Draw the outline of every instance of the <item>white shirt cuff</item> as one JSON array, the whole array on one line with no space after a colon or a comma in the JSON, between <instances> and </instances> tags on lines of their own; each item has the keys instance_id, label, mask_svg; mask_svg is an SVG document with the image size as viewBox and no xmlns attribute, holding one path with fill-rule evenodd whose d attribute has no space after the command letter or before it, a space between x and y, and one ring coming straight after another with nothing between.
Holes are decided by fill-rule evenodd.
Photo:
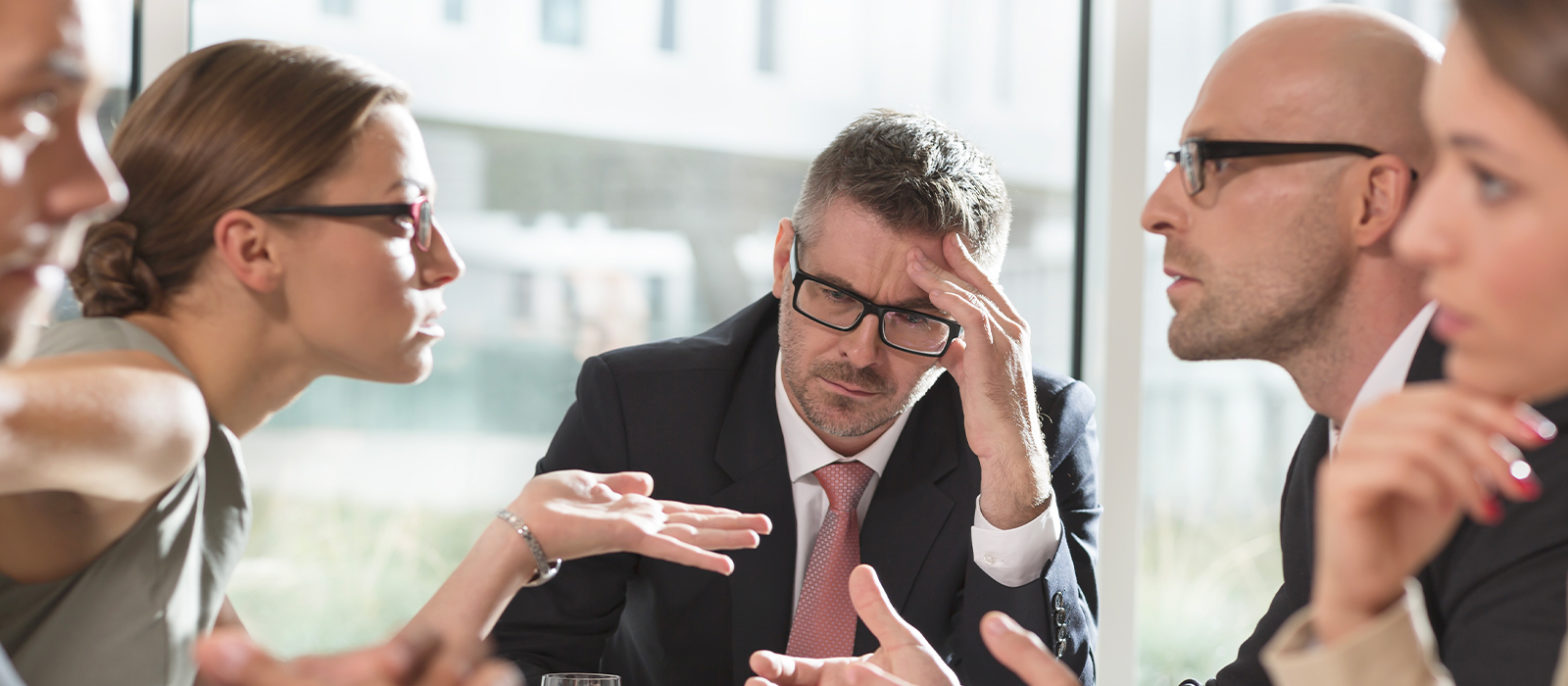
<instances>
[{"instance_id":1,"label":"white shirt cuff","mask_svg":"<svg viewBox=\"0 0 1568 686\"><path fill-rule=\"evenodd\" d=\"M976 497L974 521L971 531L974 562L995 581L1005 586L1016 588L1038 580L1059 546L1062 534L1062 525L1053 495L1052 500L1041 515L1027 523L1009 530L998 529L985 518Z\"/></svg>"}]
</instances>

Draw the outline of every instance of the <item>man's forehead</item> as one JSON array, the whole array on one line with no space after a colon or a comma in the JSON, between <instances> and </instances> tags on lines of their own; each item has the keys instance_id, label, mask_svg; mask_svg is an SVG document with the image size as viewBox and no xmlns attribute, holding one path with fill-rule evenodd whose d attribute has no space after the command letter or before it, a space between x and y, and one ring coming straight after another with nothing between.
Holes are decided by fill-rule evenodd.
<instances>
[{"instance_id":1,"label":"man's forehead","mask_svg":"<svg viewBox=\"0 0 1568 686\"><path fill-rule=\"evenodd\" d=\"M1325 104L1335 96L1331 78L1299 69L1283 69L1273 72L1231 62L1217 65L1200 91L1182 130L1182 139L1193 138L1240 140L1312 140L1335 118Z\"/></svg>"}]
</instances>

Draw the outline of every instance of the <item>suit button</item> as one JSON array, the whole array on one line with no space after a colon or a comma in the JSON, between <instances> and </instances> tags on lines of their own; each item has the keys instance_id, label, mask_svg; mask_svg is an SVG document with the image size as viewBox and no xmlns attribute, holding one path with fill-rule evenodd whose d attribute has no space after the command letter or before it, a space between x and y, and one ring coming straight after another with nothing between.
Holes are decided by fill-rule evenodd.
<instances>
[{"instance_id":1,"label":"suit button","mask_svg":"<svg viewBox=\"0 0 1568 686\"><path fill-rule=\"evenodd\" d=\"M1060 659L1064 656L1067 640L1067 615L1064 597L1062 591L1057 591L1053 596L1052 604L1054 612L1055 628L1056 657Z\"/></svg>"}]
</instances>

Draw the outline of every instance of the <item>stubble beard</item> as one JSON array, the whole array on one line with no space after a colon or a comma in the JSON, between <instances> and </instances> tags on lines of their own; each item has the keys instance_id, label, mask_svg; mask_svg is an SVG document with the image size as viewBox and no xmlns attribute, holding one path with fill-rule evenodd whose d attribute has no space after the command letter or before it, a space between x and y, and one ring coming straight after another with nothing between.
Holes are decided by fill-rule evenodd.
<instances>
[{"instance_id":1,"label":"stubble beard","mask_svg":"<svg viewBox=\"0 0 1568 686\"><path fill-rule=\"evenodd\" d=\"M1202 300L1173 318L1168 331L1168 345L1177 358L1188 361L1254 359L1282 364L1333 333L1332 324L1342 308L1350 279L1351 260L1342 257L1343 247L1336 244L1333 226L1314 219L1332 211L1310 206L1294 223L1292 229L1298 237L1294 260L1283 260L1283 265L1259 265L1218 278L1206 279L1202 284ZM1201 257L1180 254L1181 262L1212 275Z\"/></svg>"},{"instance_id":2,"label":"stubble beard","mask_svg":"<svg viewBox=\"0 0 1568 686\"><path fill-rule=\"evenodd\" d=\"M935 382L942 370L934 365L920 376L909 391L901 397L889 397L889 393L896 391L896 384L873 367L861 368L839 361L807 363L800 353L802 332L795 327L818 325L781 310L779 325L783 380L808 424L826 434L841 438L853 438L867 435L889 424L919 401ZM818 377L855 386L879 394L873 398L859 400L814 388L811 380ZM781 306L785 310L790 307L787 303Z\"/></svg>"}]
</instances>

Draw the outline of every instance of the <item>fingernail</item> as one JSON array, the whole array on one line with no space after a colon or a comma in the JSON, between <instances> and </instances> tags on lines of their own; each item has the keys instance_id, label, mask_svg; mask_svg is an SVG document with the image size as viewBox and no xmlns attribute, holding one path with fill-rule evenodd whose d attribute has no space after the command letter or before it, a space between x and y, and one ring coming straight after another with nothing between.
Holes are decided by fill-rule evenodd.
<instances>
[{"instance_id":1,"label":"fingernail","mask_svg":"<svg viewBox=\"0 0 1568 686\"><path fill-rule=\"evenodd\" d=\"M982 623L982 630L986 633L994 637L998 637L1018 628L1016 622L1003 613L997 612L990 612L985 617Z\"/></svg>"},{"instance_id":2,"label":"fingernail","mask_svg":"<svg viewBox=\"0 0 1568 686\"><path fill-rule=\"evenodd\" d=\"M1552 442L1557 436L1558 431L1555 424L1528 405L1520 404L1516 410L1516 414L1525 427L1544 442Z\"/></svg>"},{"instance_id":3,"label":"fingernail","mask_svg":"<svg viewBox=\"0 0 1568 686\"><path fill-rule=\"evenodd\" d=\"M1527 462L1520 460L1509 465L1510 474L1515 480L1524 492L1524 497L1528 500L1534 500L1540 497L1542 489L1539 479L1533 474L1533 470Z\"/></svg>"},{"instance_id":4,"label":"fingernail","mask_svg":"<svg viewBox=\"0 0 1568 686\"><path fill-rule=\"evenodd\" d=\"M1501 522L1503 515L1503 510L1499 501L1494 497L1487 500L1483 508L1484 512L1484 523L1488 525L1495 525Z\"/></svg>"}]
</instances>

